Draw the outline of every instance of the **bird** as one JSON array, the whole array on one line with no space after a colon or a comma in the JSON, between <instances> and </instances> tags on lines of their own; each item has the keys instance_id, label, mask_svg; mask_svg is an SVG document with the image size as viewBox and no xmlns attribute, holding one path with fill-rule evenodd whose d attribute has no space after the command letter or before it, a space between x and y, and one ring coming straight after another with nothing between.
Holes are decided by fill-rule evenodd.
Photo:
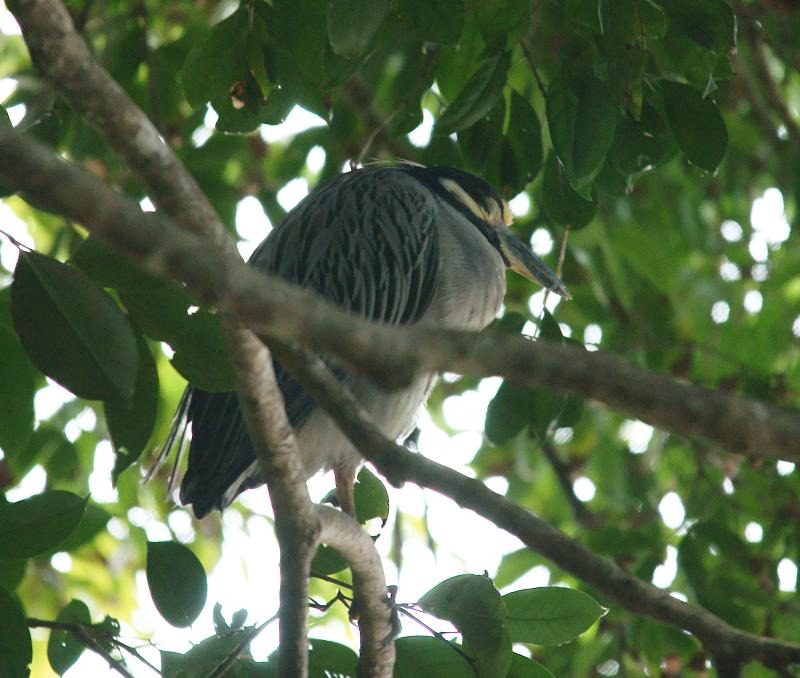
<instances>
[{"instance_id":1,"label":"bird","mask_svg":"<svg viewBox=\"0 0 800 678\"><path fill-rule=\"evenodd\" d=\"M403 162L369 165L342 174L310 192L266 237L247 262L255 268L310 289L332 303L375 322L392 326L416 324L437 328L482 330L497 317L505 297L507 268L569 300L570 293L560 278L511 231L512 215L508 202L485 179L459 169ZM223 510L243 491L263 483L235 392L208 392L190 383L182 396L166 446L183 448L187 426L191 429L187 467L178 493L181 504L190 505L198 520L214 509ZM333 468L340 508L354 516L353 484L356 471L363 461L362 456L290 374L275 361L276 376L290 422L295 431L306 477ZM333 364L334 375L346 385L387 438L403 440L415 429L417 416L433 386L437 375L420 373L404 390L384 391L365 376L352 375Z\"/></svg>"}]
</instances>

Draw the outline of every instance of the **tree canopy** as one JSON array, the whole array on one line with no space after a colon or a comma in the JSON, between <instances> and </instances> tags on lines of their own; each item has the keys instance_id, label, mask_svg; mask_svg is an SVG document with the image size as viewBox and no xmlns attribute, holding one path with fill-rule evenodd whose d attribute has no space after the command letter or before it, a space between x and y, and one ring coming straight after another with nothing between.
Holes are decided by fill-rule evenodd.
<instances>
[{"instance_id":1,"label":"tree canopy","mask_svg":"<svg viewBox=\"0 0 800 678\"><path fill-rule=\"evenodd\" d=\"M485 342L438 343L428 336L362 346L367 373L384 357L387 366L450 369L431 396L419 446L421 453L457 467L493 490L397 451L397 467L378 451L356 485L358 518L376 538L390 585L419 576L432 585L413 600L399 588L395 676L790 676L800 663L800 612L797 601L800 524L800 244L794 231L800 192L800 7L796 2L731 0L340 0L66 1L73 28L59 24L60 0L6 0L0 31L0 488L0 676L76 675L92 653L116 675L246 677L279 675L276 618L239 610L215 582L243 575L252 556L260 570L243 577L258 595L277 601L279 570L267 494L259 490L198 523L169 496L170 462L141 482L165 441L186 379L211 391L243 388L221 315L231 311L268 340L302 339L292 307L280 329L246 312L282 288L236 306L247 290L226 281L225 247L197 225L213 213L250 250L309 189L363 162L401 160L462 168L485 178L512 203L516 231L559 271L574 299L560 302L510 274L504 310ZM309 675L355 675L358 645L347 615L353 578L341 553L321 546L312 563ZM434 490L495 523L488 534L470 512L463 525L498 541L442 546L461 515L414 484ZM214 208L207 213L139 124L140 108ZM307 344L357 365L357 337L325 345L325 323L336 319L322 313ZM149 645L160 618L182 631ZM161 231L171 256L150 256ZM249 554L222 569L226 548ZM272 644L248 647L259 632Z\"/></svg>"}]
</instances>

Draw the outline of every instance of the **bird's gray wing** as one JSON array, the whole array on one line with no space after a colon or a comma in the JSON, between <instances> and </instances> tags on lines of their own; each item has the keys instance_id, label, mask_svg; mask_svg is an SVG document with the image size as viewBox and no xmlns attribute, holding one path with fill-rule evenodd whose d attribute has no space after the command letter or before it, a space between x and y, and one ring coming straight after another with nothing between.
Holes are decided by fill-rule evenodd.
<instances>
[{"instance_id":1,"label":"bird's gray wing","mask_svg":"<svg viewBox=\"0 0 800 678\"><path fill-rule=\"evenodd\" d=\"M254 252L249 264L315 291L331 302L373 320L393 325L410 323L421 318L435 292L438 270L438 242L435 231L438 204L432 194L412 177L395 169L383 167L360 170L341 176L313 193L289 213ZM214 507L222 508L240 491L261 483L259 477L242 477L255 459L235 392L210 393L189 385L178 415L193 425L188 468L181 486L181 502L193 505L196 516L201 517ZM278 363L274 365L291 425L298 428L314 408L316 403ZM345 371L333 367L339 379L346 380Z\"/></svg>"}]
</instances>

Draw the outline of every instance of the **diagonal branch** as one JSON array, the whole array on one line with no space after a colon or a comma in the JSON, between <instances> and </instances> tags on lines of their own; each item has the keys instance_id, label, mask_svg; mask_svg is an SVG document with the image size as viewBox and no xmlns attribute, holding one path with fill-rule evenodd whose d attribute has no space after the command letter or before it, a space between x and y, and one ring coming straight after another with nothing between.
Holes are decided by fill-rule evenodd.
<instances>
[{"instance_id":1,"label":"diagonal branch","mask_svg":"<svg viewBox=\"0 0 800 678\"><path fill-rule=\"evenodd\" d=\"M800 644L760 636L736 629L709 611L674 598L669 593L639 579L607 559L603 558L556 528L486 487L483 483L407 450L384 437L349 391L335 378L322 360L307 352L279 350L281 361L303 385L365 457L397 487L408 481L435 490L452 499L461 506L472 510L520 539L524 544L632 611L692 632L716 659L738 664L756 659L772 667L784 667L800 662Z\"/></svg>"},{"instance_id":2,"label":"diagonal branch","mask_svg":"<svg viewBox=\"0 0 800 678\"><path fill-rule=\"evenodd\" d=\"M65 7L56 0L13 0L7 4L20 24L34 64L53 87L93 124L113 149L123 157L146 187L155 204L185 230L204 236L206 245L222 252L233 261L240 260L238 252L224 225L197 184L152 123L102 67L93 59L82 37L78 34ZM308 494L295 438L287 418L268 351L253 333L229 313L224 315L227 344L232 357L242 409L269 491L275 515L277 536L281 552L281 608L279 661L282 675L307 675L307 594L310 563L316 549L320 527Z\"/></svg>"},{"instance_id":3,"label":"diagonal branch","mask_svg":"<svg viewBox=\"0 0 800 678\"><path fill-rule=\"evenodd\" d=\"M142 213L138 205L111 190L94 177L58 159L38 143L18 135L7 135L7 141L0 140L0 178L24 191L39 204L85 225L95 236L111 244L152 273L183 281L197 303L234 314L259 334L288 343L299 343L334 358L353 371L368 374L384 387L406 385L416 371L455 372L477 376L499 375L522 385L555 390L591 399L673 433L700 438L727 450L764 458L800 462L800 412L764 402L681 382L641 368L603 351L591 352L499 332L444 331L415 326L391 328L371 323L359 316L338 309L310 291L253 269L236 257L226 256L209 248L205 240L184 232L157 215Z\"/></svg>"}]
</instances>

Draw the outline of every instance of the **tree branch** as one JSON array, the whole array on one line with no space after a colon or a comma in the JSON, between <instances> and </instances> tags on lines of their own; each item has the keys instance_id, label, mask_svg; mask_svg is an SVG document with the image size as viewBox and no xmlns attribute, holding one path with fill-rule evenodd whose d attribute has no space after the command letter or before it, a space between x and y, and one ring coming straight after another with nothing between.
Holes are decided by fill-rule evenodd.
<instances>
[{"instance_id":1,"label":"tree branch","mask_svg":"<svg viewBox=\"0 0 800 678\"><path fill-rule=\"evenodd\" d=\"M702 439L735 453L800 462L800 412L756 400L688 384L648 371L602 351L590 352L495 331L474 332L437 330L418 326L388 327L373 324L358 316L335 307L308 290L255 270L236 257L227 256L208 247L205 240L179 230L158 215L142 213L138 205L111 190L94 177L58 159L38 143L15 134L0 134L0 177L42 205L85 225L95 236L111 244L152 273L182 281L199 304L236 314L245 324L262 335L289 343L296 342L332 357L352 371L368 374L384 387L398 387L408 383L416 371L456 372L478 376L498 375L523 385L558 391L592 399L665 430Z\"/></svg>"},{"instance_id":2,"label":"tree branch","mask_svg":"<svg viewBox=\"0 0 800 678\"><path fill-rule=\"evenodd\" d=\"M366 458L396 487L407 481L435 490L452 499L462 507L470 509L517 537L527 546L630 610L689 631L695 635L712 655L730 662L757 659L772 667L781 667L800 662L800 645L740 631L703 608L682 602L667 592L637 578L612 562L597 555L579 542L488 488L481 482L413 453L384 437L349 391L335 378L322 360L305 351L277 349L280 359Z\"/></svg>"},{"instance_id":3,"label":"tree branch","mask_svg":"<svg viewBox=\"0 0 800 678\"><path fill-rule=\"evenodd\" d=\"M274 512L276 533L280 548L280 587L279 664L282 675L305 676L308 671L307 619L308 615L308 580L311 562L319 542L320 525L309 496L296 439L287 417L283 398L277 383L271 357L266 347L252 332L232 321L226 327L231 362L237 378L237 387L240 404L269 493Z\"/></svg>"},{"instance_id":4,"label":"tree branch","mask_svg":"<svg viewBox=\"0 0 800 678\"><path fill-rule=\"evenodd\" d=\"M316 510L322 526L320 540L340 552L350 567L353 577L354 603L359 614L360 648L358 675L363 678L391 678L395 659L395 650L393 640L393 607L387 595L387 588L381 561L372 538L355 520L345 513L324 505L317 505Z\"/></svg>"},{"instance_id":5,"label":"tree branch","mask_svg":"<svg viewBox=\"0 0 800 678\"><path fill-rule=\"evenodd\" d=\"M123 661L115 659L91 634L87 628L82 624L61 622L45 620L34 618L27 618L27 626L31 628L47 628L53 630L62 630L71 634L87 648L98 654L108 663L110 668L118 673L125 678L134 678L133 674L128 670Z\"/></svg>"}]
</instances>

